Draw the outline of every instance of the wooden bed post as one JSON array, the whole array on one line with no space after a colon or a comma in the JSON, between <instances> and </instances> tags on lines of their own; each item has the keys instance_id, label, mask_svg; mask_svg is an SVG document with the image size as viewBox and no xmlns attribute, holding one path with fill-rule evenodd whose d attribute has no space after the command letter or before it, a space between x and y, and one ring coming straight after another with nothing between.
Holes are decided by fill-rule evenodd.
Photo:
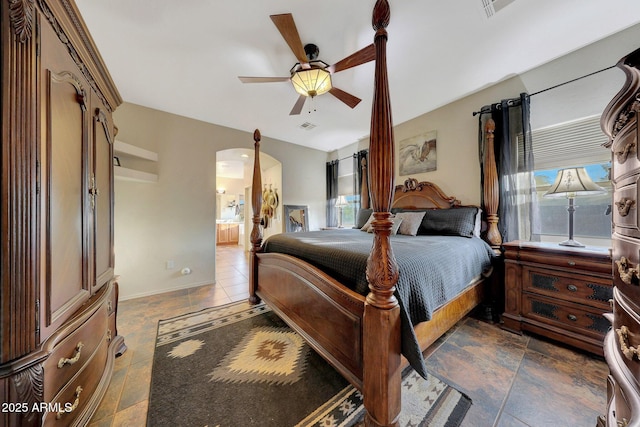
<instances>
[{"instance_id":1,"label":"wooden bed post","mask_svg":"<svg viewBox=\"0 0 640 427\"><path fill-rule=\"evenodd\" d=\"M367 162L366 158L362 158L360 166L362 173L361 172L362 180L360 193L361 201L361 209L369 209L369 196L368 177Z\"/></svg>"},{"instance_id":2,"label":"wooden bed post","mask_svg":"<svg viewBox=\"0 0 640 427\"><path fill-rule=\"evenodd\" d=\"M258 261L256 253L260 250L262 242L262 230L260 226L260 215L262 207L262 186L260 162L260 144L261 136L260 132L257 128L253 133L254 145L254 162L251 200L253 213L252 220L253 225L250 237L251 246L250 251L249 286L249 303L256 304L261 301L256 294L258 273L257 275Z\"/></svg>"},{"instance_id":3,"label":"wooden bed post","mask_svg":"<svg viewBox=\"0 0 640 427\"><path fill-rule=\"evenodd\" d=\"M387 27L390 17L390 8L387 0L378 0L374 6L372 24L376 32L374 40L376 55L375 77L369 157L369 181L370 195L375 219L372 223L374 234L373 246L367 262L366 272L370 291L366 299L363 321L363 352L364 366L362 391L366 410L365 426L397 426L401 407L401 350L400 333L401 323L398 302L393 294L398 280L398 268L390 242L392 222L390 210L395 188L394 177L395 161L393 133L386 60Z\"/></svg>"},{"instance_id":4,"label":"wooden bed post","mask_svg":"<svg viewBox=\"0 0 640 427\"><path fill-rule=\"evenodd\" d=\"M486 143L484 165L484 206L486 213L488 228L486 236L486 241L495 249L499 249L502 243L502 238L497 225L499 220L498 214L499 198L499 185L494 150L494 139L495 123L493 119L488 119L485 125L485 139Z\"/></svg>"}]
</instances>

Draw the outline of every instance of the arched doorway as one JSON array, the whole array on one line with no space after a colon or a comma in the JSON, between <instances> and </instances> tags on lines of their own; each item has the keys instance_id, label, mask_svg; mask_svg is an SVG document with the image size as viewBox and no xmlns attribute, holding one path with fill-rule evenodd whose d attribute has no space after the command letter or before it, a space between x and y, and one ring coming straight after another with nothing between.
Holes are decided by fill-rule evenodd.
<instances>
[{"instance_id":1,"label":"arched doorway","mask_svg":"<svg viewBox=\"0 0 640 427\"><path fill-rule=\"evenodd\" d=\"M220 240L221 234L216 233L216 244L221 244L242 246L245 250L249 249L249 237L252 225L251 189L254 160L254 151L246 148L234 148L216 152L216 179L215 183L216 193L216 231L230 228L234 231L228 233L232 239L224 238ZM260 153L260 160L262 172L262 181L265 190L274 194L281 200L282 178L282 163L266 153ZM274 210L271 220L263 232L265 238L272 234L280 233L284 231L282 219L282 206L279 202ZM237 226L237 240L235 235ZM225 224L229 224L228 228Z\"/></svg>"}]
</instances>

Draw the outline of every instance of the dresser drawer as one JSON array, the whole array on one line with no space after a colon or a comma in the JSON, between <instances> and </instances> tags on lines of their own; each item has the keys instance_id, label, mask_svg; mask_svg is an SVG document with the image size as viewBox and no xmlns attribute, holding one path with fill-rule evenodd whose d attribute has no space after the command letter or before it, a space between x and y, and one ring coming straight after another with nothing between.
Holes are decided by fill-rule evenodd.
<instances>
[{"instance_id":1,"label":"dresser drawer","mask_svg":"<svg viewBox=\"0 0 640 427\"><path fill-rule=\"evenodd\" d=\"M578 251L574 249L560 246L557 244L549 244L519 243L517 246L509 243L504 245L507 249L505 253L505 258L517 261L524 264L536 264L540 266L556 267L569 272L576 272L582 274L586 272L597 273L607 275L611 275L611 259L609 255L609 251L604 249L582 249Z\"/></svg>"},{"instance_id":2,"label":"dresser drawer","mask_svg":"<svg viewBox=\"0 0 640 427\"><path fill-rule=\"evenodd\" d=\"M522 300L522 313L523 317L554 326L565 331L570 331L583 336L587 336L599 340L603 339L610 326L609 322L604 317L605 310L600 310L582 305L565 302L552 298L548 298L544 296L524 292Z\"/></svg>"},{"instance_id":3,"label":"dresser drawer","mask_svg":"<svg viewBox=\"0 0 640 427\"><path fill-rule=\"evenodd\" d=\"M584 274L575 274L543 268L525 266L523 269L523 281L522 283L523 291L545 295L551 298L563 300L600 308L605 312L610 309L609 301L612 297L612 279Z\"/></svg>"},{"instance_id":4,"label":"dresser drawer","mask_svg":"<svg viewBox=\"0 0 640 427\"><path fill-rule=\"evenodd\" d=\"M71 381L52 399L48 400L52 407L62 411L57 413L53 412L47 412L44 417L42 425L46 427L50 426L61 427L72 425L74 421L83 411L93 395L99 383L107 361L109 344L106 338L106 333L100 334L100 344L92 355L91 353L88 361Z\"/></svg>"},{"instance_id":5,"label":"dresser drawer","mask_svg":"<svg viewBox=\"0 0 640 427\"><path fill-rule=\"evenodd\" d=\"M613 211L613 224L617 233L628 236L640 238L640 220L639 216L640 210L638 206L639 195L638 193L639 189L638 182L640 176L635 176L624 180L617 185L613 200L612 213Z\"/></svg>"},{"instance_id":6,"label":"dresser drawer","mask_svg":"<svg viewBox=\"0 0 640 427\"><path fill-rule=\"evenodd\" d=\"M633 301L640 301L640 241L636 239L631 238L615 233L612 238L613 255L613 279L614 285L618 288Z\"/></svg>"},{"instance_id":7,"label":"dresser drawer","mask_svg":"<svg viewBox=\"0 0 640 427\"><path fill-rule=\"evenodd\" d=\"M637 172L640 168L640 164L637 143L636 118L634 114L632 119L618 134L613 142L611 148L613 155L612 159L613 175L613 182L617 184L622 179Z\"/></svg>"},{"instance_id":8,"label":"dresser drawer","mask_svg":"<svg viewBox=\"0 0 640 427\"><path fill-rule=\"evenodd\" d=\"M614 313L614 321L613 328L615 335L615 347L620 356L618 359L623 361L637 382L640 377L640 317L633 310L630 305L616 288L615 294L613 311Z\"/></svg>"},{"instance_id":9,"label":"dresser drawer","mask_svg":"<svg viewBox=\"0 0 640 427\"><path fill-rule=\"evenodd\" d=\"M85 365L98 346L105 340L108 327L108 312L106 304L98 308L90 318L81 326L59 343L55 348L44 364L44 395L45 401L49 401L59 390L65 384Z\"/></svg>"}]
</instances>

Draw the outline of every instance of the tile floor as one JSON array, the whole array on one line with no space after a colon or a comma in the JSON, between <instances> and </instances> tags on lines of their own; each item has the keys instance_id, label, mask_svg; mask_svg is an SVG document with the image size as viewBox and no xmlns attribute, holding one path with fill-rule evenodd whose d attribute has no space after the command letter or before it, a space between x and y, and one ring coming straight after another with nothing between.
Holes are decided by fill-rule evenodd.
<instances>
[{"instance_id":1,"label":"tile floor","mask_svg":"<svg viewBox=\"0 0 640 427\"><path fill-rule=\"evenodd\" d=\"M464 427L570 427L595 426L596 417L605 411L607 366L602 359L531 336L520 336L501 330L498 326L469 316L460 322L428 350L427 365L431 371L471 397L473 404L463 423ZM215 285L204 286L120 302L118 309L118 332L124 336L128 350L116 360L115 370L107 393L90 423L91 427L123 426L128 427L145 426L155 337L158 320L247 298L248 260L241 247L219 247L216 252L217 281Z\"/></svg>"}]
</instances>

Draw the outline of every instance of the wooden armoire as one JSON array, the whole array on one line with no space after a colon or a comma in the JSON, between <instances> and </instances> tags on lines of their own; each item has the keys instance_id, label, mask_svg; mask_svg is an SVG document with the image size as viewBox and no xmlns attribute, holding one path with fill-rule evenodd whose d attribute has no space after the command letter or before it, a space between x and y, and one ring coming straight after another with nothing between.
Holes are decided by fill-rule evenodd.
<instances>
[{"instance_id":1,"label":"wooden armoire","mask_svg":"<svg viewBox=\"0 0 640 427\"><path fill-rule=\"evenodd\" d=\"M623 87L606 108L601 119L602 128L609 137L608 147L612 152L612 163L611 178L614 192L612 204L613 220L612 251L612 266L614 281L612 312L606 315L612 326L604 339L604 353L610 372L607 385L608 397L607 415L598 420L598 425L611 427L640 426L640 205L640 152L638 148L638 114L640 110L640 48L619 61L618 66L626 74L626 81Z\"/></svg>"},{"instance_id":2,"label":"wooden armoire","mask_svg":"<svg viewBox=\"0 0 640 427\"><path fill-rule=\"evenodd\" d=\"M85 425L99 404L109 384L115 357L125 349L123 337L117 335L116 322L118 288L114 274L113 225L113 143L116 129L112 121L112 113L122 100L92 40L73 0L0 0L1 22L1 56L2 161L0 226L2 238L0 250L2 284L0 307L0 426Z\"/></svg>"}]
</instances>

